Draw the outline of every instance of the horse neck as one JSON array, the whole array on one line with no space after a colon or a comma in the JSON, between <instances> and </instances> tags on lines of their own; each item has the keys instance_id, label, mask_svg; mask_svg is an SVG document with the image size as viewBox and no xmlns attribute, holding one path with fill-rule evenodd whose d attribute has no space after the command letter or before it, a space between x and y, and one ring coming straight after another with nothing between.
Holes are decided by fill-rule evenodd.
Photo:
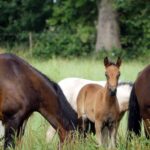
<instances>
[{"instance_id":1,"label":"horse neck","mask_svg":"<svg viewBox=\"0 0 150 150\"><path fill-rule=\"evenodd\" d=\"M61 89L56 83L51 81L51 84L49 84L45 85L45 89L43 88L40 90L44 91L40 93L45 93L46 91L46 94L42 95L43 97L43 103L40 109L39 110L44 117L54 126L56 126L57 125L52 122L53 120L57 121L55 123L58 121L59 122L59 126L62 126L64 129L69 130L74 130L76 128L77 124L77 115L75 111L73 109L68 102ZM51 112L52 106L54 106L53 108L54 114L50 114L53 112ZM55 119L51 119L54 117ZM59 120L56 119L58 119L59 117Z\"/></svg>"},{"instance_id":2,"label":"horse neck","mask_svg":"<svg viewBox=\"0 0 150 150\"><path fill-rule=\"evenodd\" d=\"M111 105L112 104L116 101L116 94L115 96L111 96L109 92L108 83L109 82L107 82L104 88L104 98L106 103Z\"/></svg>"}]
</instances>

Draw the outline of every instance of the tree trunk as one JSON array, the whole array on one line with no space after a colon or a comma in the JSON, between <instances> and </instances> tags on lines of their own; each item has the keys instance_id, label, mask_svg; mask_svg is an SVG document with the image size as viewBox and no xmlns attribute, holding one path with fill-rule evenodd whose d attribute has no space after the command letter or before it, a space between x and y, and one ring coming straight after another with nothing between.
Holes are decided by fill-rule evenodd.
<instances>
[{"instance_id":1,"label":"tree trunk","mask_svg":"<svg viewBox=\"0 0 150 150\"><path fill-rule=\"evenodd\" d=\"M106 50L111 50L113 48L121 48L120 39L120 35L119 26L117 20L117 12L113 6L113 0L99 0L98 9L98 18L97 31L96 48L96 52L97 52L103 49Z\"/></svg>"}]
</instances>

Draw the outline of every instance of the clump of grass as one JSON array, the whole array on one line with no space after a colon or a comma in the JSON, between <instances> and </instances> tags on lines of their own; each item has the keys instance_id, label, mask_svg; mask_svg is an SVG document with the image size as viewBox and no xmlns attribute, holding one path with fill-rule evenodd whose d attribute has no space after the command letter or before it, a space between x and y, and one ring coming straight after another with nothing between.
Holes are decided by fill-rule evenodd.
<instances>
[{"instance_id":1,"label":"clump of grass","mask_svg":"<svg viewBox=\"0 0 150 150\"><path fill-rule=\"evenodd\" d=\"M57 135L53 138L53 140L47 143L46 140L46 132L49 126L48 122L45 121L38 113L34 113L32 117L29 120L27 124L26 130L21 142L18 144L16 144L16 146L15 150L57 150L58 148L59 143L59 139ZM128 149L127 149L126 144L126 129L125 124L127 124L126 119L126 115L121 122L117 137L117 148L114 150L148 150L150 149L150 142L143 134L139 137L137 137L133 135L133 139L132 140L128 142ZM73 140L69 141L70 142L66 141L63 146L61 144L62 150L107 150L102 147L98 147L97 144L96 139L94 134L92 134L88 133L86 138L84 139L82 135L77 131L73 134ZM16 139L15 138L15 142L18 143ZM11 147L10 150L13 150ZM2 148L2 147L0 148L1 150Z\"/></svg>"}]
</instances>

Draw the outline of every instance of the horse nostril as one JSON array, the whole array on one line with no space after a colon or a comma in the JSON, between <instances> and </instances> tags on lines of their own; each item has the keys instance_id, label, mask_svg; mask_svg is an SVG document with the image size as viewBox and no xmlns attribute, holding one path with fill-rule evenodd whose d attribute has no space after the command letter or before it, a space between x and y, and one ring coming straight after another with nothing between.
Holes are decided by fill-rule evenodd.
<instances>
[{"instance_id":1,"label":"horse nostril","mask_svg":"<svg viewBox=\"0 0 150 150\"><path fill-rule=\"evenodd\" d=\"M112 87L114 88L110 88L110 92L111 96L115 96L116 95L116 91L117 91L116 87Z\"/></svg>"},{"instance_id":2,"label":"horse nostril","mask_svg":"<svg viewBox=\"0 0 150 150\"><path fill-rule=\"evenodd\" d=\"M115 92L116 92L116 88L113 88L112 91Z\"/></svg>"}]
</instances>

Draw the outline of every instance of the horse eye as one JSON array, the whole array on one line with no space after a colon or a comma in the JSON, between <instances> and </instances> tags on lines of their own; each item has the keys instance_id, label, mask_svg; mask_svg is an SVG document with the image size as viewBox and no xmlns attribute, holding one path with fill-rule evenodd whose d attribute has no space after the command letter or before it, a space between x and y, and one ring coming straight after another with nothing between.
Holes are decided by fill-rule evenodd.
<instances>
[{"instance_id":1,"label":"horse eye","mask_svg":"<svg viewBox=\"0 0 150 150\"><path fill-rule=\"evenodd\" d=\"M108 79L109 78L107 73L105 73L105 75Z\"/></svg>"},{"instance_id":2,"label":"horse eye","mask_svg":"<svg viewBox=\"0 0 150 150\"><path fill-rule=\"evenodd\" d=\"M120 72L117 77L119 78L120 76Z\"/></svg>"}]
</instances>

